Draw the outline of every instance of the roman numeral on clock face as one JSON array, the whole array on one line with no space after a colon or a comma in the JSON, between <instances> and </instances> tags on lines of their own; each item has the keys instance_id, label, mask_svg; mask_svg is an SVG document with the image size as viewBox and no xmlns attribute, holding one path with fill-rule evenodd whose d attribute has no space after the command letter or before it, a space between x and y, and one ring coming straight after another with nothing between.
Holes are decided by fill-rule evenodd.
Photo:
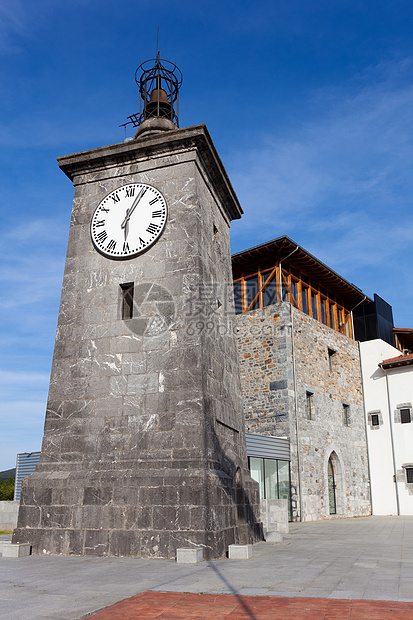
<instances>
[{"instance_id":1,"label":"roman numeral on clock face","mask_svg":"<svg viewBox=\"0 0 413 620\"><path fill-rule=\"evenodd\" d=\"M105 222L105 220L99 220L101 221L97 221L95 224L96 227L99 227L104 226Z\"/></svg>"},{"instance_id":2,"label":"roman numeral on clock face","mask_svg":"<svg viewBox=\"0 0 413 620\"><path fill-rule=\"evenodd\" d=\"M107 238L108 236L106 231L102 231L96 236L99 241L104 242Z\"/></svg>"},{"instance_id":3,"label":"roman numeral on clock face","mask_svg":"<svg viewBox=\"0 0 413 620\"><path fill-rule=\"evenodd\" d=\"M108 244L106 249L109 250L114 250L116 246L116 241L112 239Z\"/></svg>"},{"instance_id":4,"label":"roman numeral on clock face","mask_svg":"<svg viewBox=\"0 0 413 620\"><path fill-rule=\"evenodd\" d=\"M123 250L121 251L125 252L129 252L130 250L129 246L127 242L124 242L123 246Z\"/></svg>"},{"instance_id":5,"label":"roman numeral on clock face","mask_svg":"<svg viewBox=\"0 0 413 620\"><path fill-rule=\"evenodd\" d=\"M149 205L152 205L158 201L160 199L157 197L155 198L150 201L149 200Z\"/></svg>"},{"instance_id":6,"label":"roman numeral on clock face","mask_svg":"<svg viewBox=\"0 0 413 620\"><path fill-rule=\"evenodd\" d=\"M126 196L129 197L133 197L135 194L135 187L133 186L131 187L126 187Z\"/></svg>"},{"instance_id":7,"label":"roman numeral on clock face","mask_svg":"<svg viewBox=\"0 0 413 620\"><path fill-rule=\"evenodd\" d=\"M159 210L152 212L152 218L161 217L162 217L162 212L163 214L162 210Z\"/></svg>"},{"instance_id":8,"label":"roman numeral on clock face","mask_svg":"<svg viewBox=\"0 0 413 620\"><path fill-rule=\"evenodd\" d=\"M114 203L116 203L120 201L120 198L117 193L115 193L110 196Z\"/></svg>"},{"instance_id":9,"label":"roman numeral on clock face","mask_svg":"<svg viewBox=\"0 0 413 620\"><path fill-rule=\"evenodd\" d=\"M151 234L155 234L158 230L159 229L158 226L152 223L151 223L146 230Z\"/></svg>"}]
</instances>

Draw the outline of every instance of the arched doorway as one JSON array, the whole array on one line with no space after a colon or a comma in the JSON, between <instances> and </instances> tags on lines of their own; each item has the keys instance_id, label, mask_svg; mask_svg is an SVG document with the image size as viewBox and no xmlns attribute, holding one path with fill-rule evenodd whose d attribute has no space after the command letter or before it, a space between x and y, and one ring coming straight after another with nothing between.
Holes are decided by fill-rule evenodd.
<instances>
[{"instance_id":1,"label":"arched doorway","mask_svg":"<svg viewBox=\"0 0 413 620\"><path fill-rule=\"evenodd\" d=\"M345 493L344 464L341 457L335 450L330 448L327 452L324 466L325 484L325 493L324 497L325 515L327 516L343 515L346 513L345 504Z\"/></svg>"},{"instance_id":2,"label":"arched doorway","mask_svg":"<svg viewBox=\"0 0 413 620\"><path fill-rule=\"evenodd\" d=\"M332 456L331 454L328 463L328 488L329 510L329 514L333 515L337 514L337 508L336 487L335 476Z\"/></svg>"}]
</instances>

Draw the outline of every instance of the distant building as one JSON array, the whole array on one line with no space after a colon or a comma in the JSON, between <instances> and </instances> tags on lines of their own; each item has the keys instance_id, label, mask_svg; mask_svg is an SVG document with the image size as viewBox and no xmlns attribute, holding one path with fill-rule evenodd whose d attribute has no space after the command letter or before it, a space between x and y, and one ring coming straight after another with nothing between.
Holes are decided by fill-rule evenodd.
<instances>
[{"instance_id":1,"label":"distant building","mask_svg":"<svg viewBox=\"0 0 413 620\"><path fill-rule=\"evenodd\" d=\"M16 466L15 482L14 497L14 501L20 501L21 491L23 479L34 472L40 457L40 451L35 452L18 453L17 457Z\"/></svg>"}]
</instances>

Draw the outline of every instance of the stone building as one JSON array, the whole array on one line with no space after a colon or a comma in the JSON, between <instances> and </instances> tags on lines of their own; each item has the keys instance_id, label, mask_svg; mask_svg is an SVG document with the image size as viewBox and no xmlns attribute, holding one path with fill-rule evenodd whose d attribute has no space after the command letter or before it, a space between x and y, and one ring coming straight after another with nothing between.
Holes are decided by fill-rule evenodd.
<instances>
[{"instance_id":1,"label":"stone building","mask_svg":"<svg viewBox=\"0 0 413 620\"><path fill-rule=\"evenodd\" d=\"M240 365L247 438L258 435L287 438L290 443L290 520L311 520L335 516L354 516L371 514L368 461L359 350L352 318L354 309L363 304L375 304L359 290L284 235L270 242L242 252L233 256L234 292L237 316ZM261 497L286 497L285 469L274 463L275 458L266 459L264 453L261 458L249 458L252 475L260 484Z\"/></svg>"}]
</instances>

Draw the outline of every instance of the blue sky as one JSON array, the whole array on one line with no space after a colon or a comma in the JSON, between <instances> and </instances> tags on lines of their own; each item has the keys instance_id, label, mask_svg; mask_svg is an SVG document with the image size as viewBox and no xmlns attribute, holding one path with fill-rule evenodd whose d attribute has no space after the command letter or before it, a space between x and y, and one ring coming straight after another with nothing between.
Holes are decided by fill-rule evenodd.
<instances>
[{"instance_id":1,"label":"blue sky","mask_svg":"<svg viewBox=\"0 0 413 620\"><path fill-rule=\"evenodd\" d=\"M0 218L1 353L0 374L0 471L14 466L17 452L40 450L73 192L73 187L55 163L57 156L123 141L125 134L119 124L139 108L134 72L141 62L154 56L159 25L161 56L178 64L184 76L180 102L180 126L206 123L244 209L245 216L231 228L232 250L239 251L285 233L371 296L375 291L392 305L396 326L412 327L413 283L413 219L411 206L413 193L413 10L412 0L341 0L219 1L79 0L0 0Z\"/></svg>"}]
</instances>

